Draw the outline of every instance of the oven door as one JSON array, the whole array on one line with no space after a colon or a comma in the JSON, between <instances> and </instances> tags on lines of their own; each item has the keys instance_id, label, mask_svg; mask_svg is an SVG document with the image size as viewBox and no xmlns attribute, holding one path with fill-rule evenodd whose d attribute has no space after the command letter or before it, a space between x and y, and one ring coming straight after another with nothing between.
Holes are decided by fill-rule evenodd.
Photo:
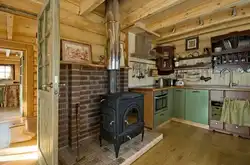
<instances>
[{"instance_id":1,"label":"oven door","mask_svg":"<svg viewBox=\"0 0 250 165\"><path fill-rule=\"evenodd\" d=\"M155 105L155 113L157 113L168 109L168 96L167 94L163 94L163 95L156 96L154 97Z\"/></svg>"}]
</instances>

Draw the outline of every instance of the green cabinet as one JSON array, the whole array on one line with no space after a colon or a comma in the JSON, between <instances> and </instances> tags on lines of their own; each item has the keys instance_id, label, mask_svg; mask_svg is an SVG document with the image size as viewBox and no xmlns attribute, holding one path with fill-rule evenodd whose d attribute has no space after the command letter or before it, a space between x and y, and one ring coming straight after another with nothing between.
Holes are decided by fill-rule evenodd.
<instances>
[{"instance_id":1,"label":"green cabinet","mask_svg":"<svg viewBox=\"0 0 250 165\"><path fill-rule=\"evenodd\" d=\"M173 94L173 89L169 89L168 91L167 100L165 100L167 105L167 108L163 111L159 112L154 115L154 127L156 127L161 124L167 121L173 117L173 99L174 101Z\"/></svg>"},{"instance_id":2,"label":"green cabinet","mask_svg":"<svg viewBox=\"0 0 250 165\"><path fill-rule=\"evenodd\" d=\"M186 90L186 95L185 114L185 120L193 121L194 122L208 125L208 117L209 99L209 92L206 90Z\"/></svg>"},{"instance_id":3,"label":"green cabinet","mask_svg":"<svg viewBox=\"0 0 250 165\"><path fill-rule=\"evenodd\" d=\"M174 93L173 94L174 98L173 103L174 101L174 111L173 116L177 118L184 119L185 113L185 89L174 89Z\"/></svg>"},{"instance_id":4,"label":"green cabinet","mask_svg":"<svg viewBox=\"0 0 250 165\"><path fill-rule=\"evenodd\" d=\"M161 112L160 112L156 114L155 113L154 120L154 127L156 127L165 122L165 120L166 122L168 117L167 112L169 111L163 111Z\"/></svg>"}]
</instances>

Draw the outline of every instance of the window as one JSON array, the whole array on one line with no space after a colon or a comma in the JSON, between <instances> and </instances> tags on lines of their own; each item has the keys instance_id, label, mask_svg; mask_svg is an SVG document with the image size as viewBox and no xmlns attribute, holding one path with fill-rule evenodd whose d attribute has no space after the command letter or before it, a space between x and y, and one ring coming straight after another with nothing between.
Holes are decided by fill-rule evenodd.
<instances>
[{"instance_id":1,"label":"window","mask_svg":"<svg viewBox=\"0 0 250 165\"><path fill-rule=\"evenodd\" d=\"M11 65L0 65L0 79L13 79L13 69Z\"/></svg>"}]
</instances>

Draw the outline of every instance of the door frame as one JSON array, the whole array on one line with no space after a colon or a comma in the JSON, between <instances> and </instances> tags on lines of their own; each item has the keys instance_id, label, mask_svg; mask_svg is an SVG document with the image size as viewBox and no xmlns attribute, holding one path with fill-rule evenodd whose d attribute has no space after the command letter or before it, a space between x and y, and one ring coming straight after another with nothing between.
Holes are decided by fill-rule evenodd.
<instances>
[{"instance_id":1,"label":"door frame","mask_svg":"<svg viewBox=\"0 0 250 165\"><path fill-rule=\"evenodd\" d=\"M34 117L34 92L34 74L33 70L34 60L34 45L21 42L12 41L8 40L0 39L0 46L1 48L18 50L23 51L24 61L24 69L23 88L23 111L24 117Z\"/></svg>"}]
</instances>

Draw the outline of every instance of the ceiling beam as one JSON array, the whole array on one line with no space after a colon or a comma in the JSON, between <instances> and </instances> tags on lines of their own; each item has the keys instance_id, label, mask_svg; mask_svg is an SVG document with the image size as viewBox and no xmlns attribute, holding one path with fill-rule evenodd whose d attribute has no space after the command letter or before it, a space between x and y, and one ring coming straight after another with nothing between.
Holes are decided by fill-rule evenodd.
<instances>
[{"instance_id":1,"label":"ceiling beam","mask_svg":"<svg viewBox=\"0 0 250 165\"><path fill-rule=\"evenodd\" d=\"M28 18L35 19L37 18L37 14L36 13L32 13L24 10L19 9L9 6L2 4L0 4L0 11L1 11L15 15L16 15Z\"/></svg>"},{"instance_id":2,"label":"ceiling beam","mask_svg":"<svg viewBox=\"0 0 250 165\"><path fill-rule=\"evenodd\" d=\"M148 3L144 5L130 13L126 13L124 14L128 14L122 22L123 22L122 27L122 29L124 29L130 26L131 26L138 21L146 18L153 15L163 11L177 5L186 1L188 0L153 0ZM132 3L131 1L130 3Z\"/></svg>"},{"instance_id":3,"label":"ceiling beam","mask_svg":"<svg viewBox=\"0 0 250 165\"><path fill-rule=\"evenodd\" d=\"M80 8L79 15L86 15L90 13L91 12L106 0L81 0L80 3Z\"/></svg>"},{"instance_id":4,"label":"ceiling beam","mask_svg":"<svg viewBox=\"0 0 250 165\"><path fill-rule=\"evenodd\" d=\"M196 7L190 9L184 12L182 12L179 14L175 15L171 17L165 17L167 18L159 22L157 22L151 25L148 25L148 28L153 31L156 31L160 29L170 27L183 22L200 17L202 17L218 11L232 7L238 4L249 3L249 1L247 0L215 0L205 3L202 4Z\"/></svg>"},{"instance_id":5,"label":"ceiling beam","mask_svg":"<svg viewBox=\"0 0 250 165\"><path fill-rule=\"evenodd\" d=\"M67 0L60 0L60 23L67 25L73 26L77 28L82 30L91 32L102 35L105 35L105 28L103 24L103 18L96 17L91 13L87 16L79 16L79 6L76 5L72 3ZM32 0L21 0L27 2L25 3L20 3L18 0L18 4L16 0L2 0L3 2L0 6L0 11L4 12L9 13L27 18L30 18L36 20L38 14L42 8L42 0L40 1L36 0L30 1ZM29 4L30 5L25 5L25 4Z\"/></svg>"},{"instance_id":6,"label":"ceiling beam","mask_svg":"<svg viewBox=\"0 0 250 165\"><path fill-rule=\"evenodd\" d=\"M198 26L193 28L189 28L183 31L177 32L179 33L167 34L163 34L161 38L157 40L157 44L161 44L187 38L188 37L195 35L202 35L207 33L211 33L217 31L241 26L245 25L249 25L250 18L250 14L246 14L248 15L243 15L235 17L219 20L215 22L202 26Z\"/></svg>"},{"instance_id":7,"label":"ceiling beam","mask_svg":"<svg viewBox=\"0 0 250 165\"><path fill-rule=\"evenodd\" d=\"M8 40L12 40L13 34L13 27L14 19L14 15L10 14L7 14L7 38Z\"/></svg>"}]
</instances>

